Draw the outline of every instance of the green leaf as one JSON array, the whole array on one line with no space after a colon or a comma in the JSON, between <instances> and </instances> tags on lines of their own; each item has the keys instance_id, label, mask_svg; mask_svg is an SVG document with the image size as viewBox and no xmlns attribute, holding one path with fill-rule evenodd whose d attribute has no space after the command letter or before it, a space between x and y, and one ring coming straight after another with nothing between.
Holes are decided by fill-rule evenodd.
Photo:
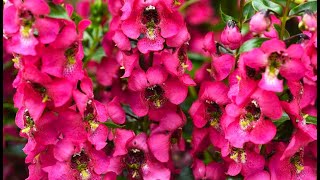
<instances>
[{"instance_id":1,"label":"green leaf","mask_svg":"<svg viewBox=\"0 0 320 180\"><path fill-rule=\"evenodd\" d=\"M71 21L72 19L77 25L82 19L77 13L73 12L71 17Z\"/></svg>"},{"instance_id":2,"label":"green leaf","mask_svg":"<svg viewBox=\"0 0 320 180\"><path fill-rule=\"evenodd\" d=\"M194 180L193 174L191 168L189 167L184 167L181 171L177 179L180 180Z\"/></svg>"},{"instance_id":3,"label":"green leaf","mask_svg":"<svg viewBox=\"0 0 320 180\"><path fill-rule=\"evenodd\" d=\"M237 20L233 17L224 13L222 10L221 5L220 6L220 12L221 18L226 24L229 20L233 20L235 21Z\"/></svg>"},{"instance_id":4,"label":"green leaf","mask_svg":"<svg viewBox=\"0 0 320 180\"><path fill-rule=\"evenodd\" d=\"M90 58L99 63L100 63L100 62L102 58L102 57L106 56L104 51L103 47L99 47L92 56L92 58Z\"/></svg>"},{"instance_id":5,"label":"green leaf","mask_svg":"<svg viewBox=\"0 0 320 180\"><path fill-rule=\"evenodd\" d=\"M299 5L295 7L289 11L289 16L296 15L303 11L308 10L313 11L311 12L316 12L317 10L317 1L310 1Z\"/></svg>"},{"instance_id":6,"label":"green leaf","mask_svg":"<svg viewBox=\"0 0 320 180\"><path fill-rule=\"evenodd\" d=\"M306 123L317 125L317 117L312 116L308 116L307 118L306 116Z\"/></svg>"},{"instance_id":7,"label":"green leaf","mask_svg":"<svg viewBox=\"0 0 320 180\"><path fill-rule=\"evenodd\" d=\"M244 23L242 26L241 30L241 34L244 36L245 35L249 32L249 24L248 23Z\"/></svg>"},{"instance_id":8,"label":"green leaf","mask_svg":"<svg viewBox=\"0 0 320 180\"><path fill-rule=\"evenodd\" d=\"M274 2L282 6L283 7L287 6L286 5L286 1L288 0L275 0ZM293 8L298 5L298 4L293 1L291 1L289 6L289 10Z\"/></svg>"},{"instance_id":9,"label":"green leaf","mask_svg":"<svg viewBox=\"0 0 320 180\"><path fill-rule=\"evenodd\" d=\"M243 43L244 44L240 47L239 52L240 53L246 52L249 51L254 48L259 47L260 47L263 42L269 39L267 38L255 38L251 39Z\"/></svg>"},{"instance_id":10,"label":"green leaf","mask_svg":"<svg viewBox=\"0 0 320 180\"><path fill-rule=\"evenodd\" d=\"M112 128L122 128L126 125L119 125L114 123L110 121L107 121L102 124L105 124L107 127Z\"/></svg>"},{"instance_id":11,"label":"green leaf","mask_svg":"<svg viewBox=\"0 0 320 180\"><path fill-rule=\"evenodd\" d=\"M187 54L189 59L196 61L207 61L211 58L208 58L200 54L196 53L188 52Z\"/></svg>"},{"instance_id":12,"label":"green leaf","mask_svg":"<svg viewBox=\"0 0 320 180\"><path fill-rule=\"evenodd\" d=\"M289 114L283 113L282 117L279 119L272 122L278 127L279 126L286 121L290 120L290 119L288 115Z\"/></svg>"},{"instance_id":13,"label":"green leaf","mask_svg":"<svg viewBox=\"0 0 320 180\"><path fill-rule=\"evenodd\" d=\"M252 2L249 2L245 4L243 10L243 22L245 22L252 17L255 13L255 11L252 5Z\"/></svg>"},{"instance_id":14,"label":"green leaf","mask_svg":"<svg viewBox=\"0 0 320 180\"><path fill-rule=\"evenodd\" d=\"M266 10L268 9L278 14L279 15L281 15L283 11L283 10L282 6L269 0L253 0L252 3L254 9L258 11L262 10Z\"/></svg>"},{"instance_id":15,"label":"green leaf","mask_svg":"<svg viewBox=\"0 0 320 180\"><path fill-rule=\"evenodd\" d=\"M274 24L274 27L278 33L279 37L280 35L281 29L280 25L276 24ZM290 36L289 32L285 29L285 30L283 38L286 39L290 37Z\"/></svg>"},{"instance_id":16,"label":"green leaf","mask_svg":"<svg viewBox=\"0 0 320 180\"><path fill-rule=\"evenodd\" d=\"M49 3L50 9L50 15L49 13L48 17L62 19L70 20L70 18L67 13L65 9L65 8L62 7L62 6L54 4L55 3Z\"/></svg>"}]
</instances>

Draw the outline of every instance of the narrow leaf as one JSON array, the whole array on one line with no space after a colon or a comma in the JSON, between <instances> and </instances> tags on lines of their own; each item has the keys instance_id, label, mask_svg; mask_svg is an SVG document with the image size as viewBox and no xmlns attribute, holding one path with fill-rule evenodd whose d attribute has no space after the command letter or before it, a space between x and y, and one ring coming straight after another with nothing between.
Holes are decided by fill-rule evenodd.
<instances>
[{"instance_id":1,"label":"narrow leaf","mask_svg":"<svg viewBox=\"0 0 320 180\"><path fill-rule=\"evenodd\" d=\"M220 6L220 12L221 18L226 24L229 20L233 20L235 21L237 20L233 17L224 13L222 10L221 5Z\"/></svg>"}]
</instances>

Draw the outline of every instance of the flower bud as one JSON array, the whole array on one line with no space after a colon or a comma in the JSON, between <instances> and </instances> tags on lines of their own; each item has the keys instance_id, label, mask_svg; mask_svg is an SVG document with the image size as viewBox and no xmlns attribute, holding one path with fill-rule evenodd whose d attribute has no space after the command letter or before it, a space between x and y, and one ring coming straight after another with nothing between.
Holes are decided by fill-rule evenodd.
<instances>
[{"instance_id":1,"label":"flower bud","mask_svg":"<svg viewBox=\"0 0 320 180\"><path fill-rule=\"evenodd\" d=\"M310 11L306 11L302 18L301 22L299 24L299 28L303 30L314 31L316 31L317 27L317 20L314 14Z\"/></svg>"},{"instance_id":2,"label":"flower bud","mask_svg":"<svg viewBox=\"0 0 320 180\"><path fill-rule=\"evenodd\" d=\"M242 36L239 29L236 24L233 20L229 20L227 23L227 25L221 34L221 42L225 45L229 46L229 48L234 49L239 48L242 40Z\"/></svg>"},{"instance_id":3,"label":"flower bud","mask_svg":"<svg viewBox=\"0 0 320 180\"><path fill-rule=\"evenodd\" d=\"M265 31L270 27L271 23L270 17L269 16L268 11L259 11L261 12L257 12L254 16L253 15L249 23L250 32L251 31L257 33L261 33Z\"/></svg>"}]
</instances>

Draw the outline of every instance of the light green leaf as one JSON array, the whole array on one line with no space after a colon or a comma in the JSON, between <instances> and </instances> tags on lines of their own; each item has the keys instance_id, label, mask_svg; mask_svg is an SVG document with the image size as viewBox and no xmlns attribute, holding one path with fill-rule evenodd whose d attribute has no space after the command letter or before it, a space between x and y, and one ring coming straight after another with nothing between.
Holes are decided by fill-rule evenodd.
<instances>
[{"instance_id":1,"label":"light green leaf","mask_svg":"<svg viewBox=\"0 0 320 180\"><path fill-rule=\"evenodd\" d=\"M48 17L62 19L70 20L70 18L67 13L65 9L65 7L64 9L61 5L57 5L53 3L49 3L50 8L50 12L48 16Z\"/></svg>"},{"instance_id":2,"label":"light green leaf","mask_svg":"<svg viewBox=\"0 0 320 180\"><path fill-rule=\"evenodd\" d=\"M265 10L269 9L270 10L278 14L279 15L281 15L283 11L283 10L282 6L269 0L253 0L252 3L253 7L256 11Z\"/></svg>"},{"instance_id":3,"label":"light green leaf","mask_svg":"<svg viewBox=\"0 0 320 180\"><path fill-rule=\"evenodd\" d=\"M126 125L120 125L116 124L111 121L107 121L102 124L105 124L107 127L112 128L122 128Z\"/></svg>"},{"instance_id":4,"label":"light green leaf","mask_svg":"<svg viewBox=\"0 0 320 180\"><path fill-rule=\"evenodd\" d=\"M243 43L239 50L239 53L241 53L249 51L254 48L259 47L260 47L263 42L269 39L267 38L255 38L251 39Z\"/></svg>"},{"instance_id":5,"label":"light green leaf","mask_svg":"<svg viewBox=\"0 0 320 180\"><path fill-rule=\"evenodd\" d=\"M311 10L309 11L316 12L317 10L317 1L310 1L299 5L295 7L289 11L289 16L296 15L306 10Z\"/></svg>"},{"instance_id":6,"label":"light green leaf","mask_svg":"<svg viewBox=\"0 0 320 180\"><path fill-rule=\"evenodd\" d=\"M107 55L105 53L103 47L99 47L92 56L92 58L90 58L99 63L100 63L100 62L102 58L103 57Z\"/></svg>"},{"instance_id":7,"label":"light green leaf","mask_svg":"<svg viewBox=\"0 0 320 180\"><path fill-rule=\"evenodd\" d=\"M308 116L306 119L306 121L307 123L317 125L317 117L312 116Z\"/></svg>"}]
</instances>

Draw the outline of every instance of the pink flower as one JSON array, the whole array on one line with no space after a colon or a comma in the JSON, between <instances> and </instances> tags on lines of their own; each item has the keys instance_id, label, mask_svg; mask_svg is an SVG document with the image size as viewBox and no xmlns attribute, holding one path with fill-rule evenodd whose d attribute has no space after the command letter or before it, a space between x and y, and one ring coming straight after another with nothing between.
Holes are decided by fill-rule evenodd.
<instances>
[{"instance_id":1,"label":"pink flower","mask_svg":"<svg viewBox=\"0 0 320 180\"><path fill-rule=\"evenodd\" d=\"M223 106L230 102L227 96L228 87L221 82L205 82L201 84L201 85L199 93L199 99L193 103L189 111L189 113L191 116L196 127L201 128L205 126L208 123L214 127L220 129L220 125L221 117L222 119L224 113Z\"/></svg>"},{"instance_id":2,"label":"pink flower","mask_svg":"<svg viewBox=\"0 0 320 180\"><path fill-rule=\"evenodd\" d=\"M167 162L171 160L170 155L174 149L179 150L183 150L185 146L184 141L181 134L182 130L181 128L185 122L183 120L177 113L173 112L168 112L165 116L160 119L159 126L155 127L151 132L150 136L147 141L150 150L154 156L155 158L161 162ZM153 143L156 142L158 143Z\"/></svg>"},{"instance_id":3,"label":"pink flower","mask_svg":"<svg viewBox=\"0 0 320 180\"><path fill-rule=\"evenodd\" d=\"M220 56L212 55L211 70L211 74L217 81L221 81L225 79L231 72L235 65L235 61L236 61L233 55L227 54L225 54Z\"/></svg>"},{"instance_id":4,"label":"pink flower","mask_svg":"<svg viewBox=\"0 0 320 180\"><path fill-rule=\"evenodd\" d=\"M147 137L145 133L141 133L135 136L133 132L128 130L123 130L117 129L116 132L114 141L115 143L115 149L114 156L120 156L120 162L115 165L126 169L128 173L128 178L132 179L137 178L141 178L150 180L155 179L169 179L170 175L170 171L165 167L150 156L147 143ZM122 158L122 163L121 161Z\"/></svg>"},{"instance_id":5,"label":"pink flower","mask_svg":"<svg viewBox=\"0 0 320 180\"><path fill-rule=\"evenodd\" d=\"M147 114L150 108L155 109L162 107L168 101L174 104L179 104L183 102L187 95L188 90L186 86L181 83L178 79L172 77L168 77L168 75L164 68L160 66L154 66L150 67L145 73L143 70L139 69L134 70L128 80L128 86L130 90L134 91L134 94L130 100L129 103L134 113L139 116L143 116Z\"/></svg>"},{"instance_id":6,"label":"pink flower","mask_svg":"<svg viewBox=\"0 0 320 180\"><path fill-rule=\"evenodd\" d=\"M187 72L192 70L192 62L188 59L187 54L187 46L185 43L184 45L173 52L163 51L160 55L159 59L164 66L168 72L169 73L174 76L177 76L181 82L185 84L185 85L192 86L196 85L192 78L190 76Z\"/></svg>"},{"instance_id":7,"label":"pink flower","mask_svg":"<svg viewBox=\"0 0 320 180\"><path fill-rule=\"evenodd\" d=\"M291 45L287 50L284 42L276 39L271 39L263 43L260 48L256 48L247 53L243 53L243 68L246 74L250 78L259 80L259 87L265 90L277 92L283 91L283 80L277 77L279 74L288 80L298 80L303 77L305 72L305 68L300 59L302 55L303 51L302 47L297 44ZM260 80L259 74L261 74L264 69L264 71ZM295 69L295 71L292 70Z\"/></svg>"},{"instance_id":8,"label":"pink flower","mask_svg":"<svg viewBox=\"0 0 320 180\"><path fill-rule=\"evenodd\" d=\"M269 11L259 11L261 12L257 12L256 14L252 16L250 21L249 23L249 27L250 31L254 32L255 33L262 33L267 30L270 26L271 24L271 20L269 16Z\"/></svg>"},{"instance_id":9,"label":"pink flower","mask_svg":"<svg viewBox=\"0 0 320 180\"><path fill-rule=\"evenodd\" d=\"M226 109L227 115L235 118L233 122L229 124L226 130L226 139L230 141L231 145L238 148L242 148L244 143L249 141L258 144L264 144L272 140L276 133L276 127L271 121L267 120L264 116L266 116L272 119L277 119L281 117L282 113L280 102L277 96L272 92L260 90L259 89L252 95L252 99L248 102L239 107L233 104L227 105Z\"/></svg>"},{"instance_id":10,"label":"pink flower","mask_svg":"<svg viewBox=\"0 0 320 180\"><path fill-rule=\"evenodd\" d=\"M228 175L235 176L240 173L245 177L252 175L261 171L264 169L265 161L264 157L256 152L252 148L248 147L242 148L235 148L233 147L229 149L229 155L224 159L229 162L229 166L227 172Z\"/></svg>"},{"instance_id":11,"label":"pink flower","mask_svg":"<svg viewBox=\"0 0 320 180\"><path fill-rule=\"evenodd\" d=\"M224 164L220 163L212 162L206 165L200 160L199 159L195 159L193 165L193 174L196 180L207 179L212 179L221 180L226 178L225 170Z\"/></svg>"},{"instance_id":12,"label":"pink flower","mask_svg":"<svg viewBox=\"0 0 320 180\"><path fill-rule=\"evenodd\" d=\"M138 46L139 51L145 54L150 51L158 51L164 49L163 43L167 40L169 40L169 46L174 44L176 48L181 45L188 37L186 36L176 37L179 39L175 39L177 34L186 32L186 28L183 21L182 17L176 9L171 9L166 3L161 1L157 2L143 2L139 0L126 2L122 8L123 13L121 19L123 20L121 28L124 34L129 38L134 39L138 39L137 48ZM139 38L141 33L143 37ZM180 43L176 44L174 43L179 41ZM175 41L171 42L170 38ZM184 40L180 39L183 38Z\"/></svg>"},{"instance_id":13,"label":"pink flower","mask_svg":"<svg viewBox=\"0 0 320 180\"><path fill-rule=\"evenodd\" d=\"M282 178L291 179L315 179L316 177L316 162L307 157L304 153L302 149L293 155L284 159L279 159L282 155L281 151L276 152L271 158L269 164L271 179L284 179Z\"/></svg>"},{"instance_id":14,"label":"pink flower","mask_svg":"<svg viewBox=\"0 0 320 180\"><path fill-rule=\"evenodd\" d=\"M304 16L303 14L302 19L299 24L299 28L303 29L304 30L312 31L316 31L317 27L317 21L316 14L312 14L314 13L310 11L305 11Z\"/></svg>"},{"instance_id":15,"label":"pink flower","mask_svg":"<svg viewBox=\"0 0 320 180\"><path fill-rule=\"evenodd\" d=\"M65 161L56 161L56 163L52 165L44 167L43 170L48 173L48 179L72 179L76 178L83 179L99 179L101 174L103 174L107 171L108 161L106 155L101 151L97 151L90 146L92 144L86 143L79 149L71 149L71 153L66 157Z\"/></svg>"},{"instance_id":16,"label":"pink flower","mask_svg":"<svg viewBox=\"0 0 320 180\"><path fill-rule=\"evenodd\" d=\"M214 9L210 6L210 1L208 0L203 0L189 6L187 11L186 12L186 19L189 24L194 25L198 25L203 23L210 22L213 18L214 13Z\"/></svg>"},{"instance_id":17,"label":"pink flower","mask_svg":"<svg viewBox=\"0 0 320 180\"><path fill-rule=\"evenodd\" d=\"M221 41L224 45L228 46L231 50L239 48L242 41L242 36L239 30L239 29L236 24L233 20L229 20L227 23L227 24L221 35Z\"/></svg>"}]
</instances>

